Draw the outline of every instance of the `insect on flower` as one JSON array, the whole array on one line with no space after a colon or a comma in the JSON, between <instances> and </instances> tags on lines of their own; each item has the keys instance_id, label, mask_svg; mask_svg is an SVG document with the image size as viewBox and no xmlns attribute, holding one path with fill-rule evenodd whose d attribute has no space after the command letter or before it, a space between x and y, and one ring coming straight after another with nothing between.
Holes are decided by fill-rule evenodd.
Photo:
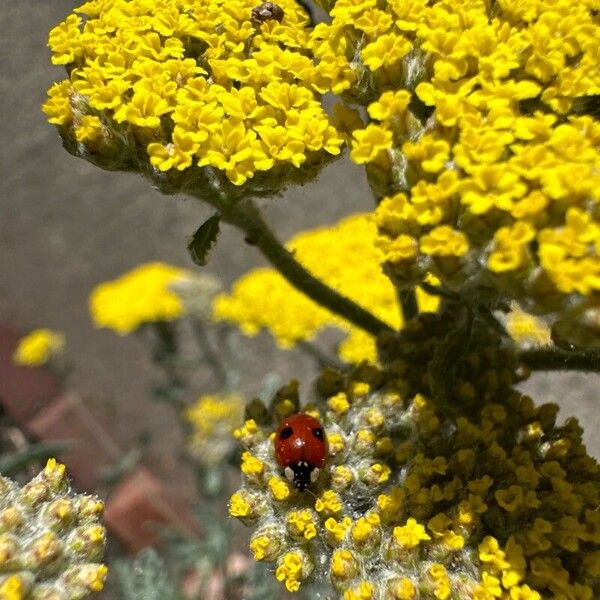
<instances>
[{"instance_id":1,"label":"insect on flower","mask_svg":"<svg viewBox=\"0 0 600 600\"><path fill-rule=\"evenodd\" d=\"M251 18L253 22L259 25L269 20L276 20L279 22L283 21L284 13L283 8L272 2L265 2L253 8Z\"/></svg>"},{"instance_id":2,"label":"insect on flower","mask_svg":"<svg viewBox=\"0 0 600 600\"><path fill-rule=\"evenodd\" d=\"M317 419L302 413L297 413L285 419L278 428L275 439L275 454L277 462L284 470L285 476L298 490L302 491L317 480L320 470L325 464L327 453L327 440L323 426Z\"/></svg>"}]
</instances>

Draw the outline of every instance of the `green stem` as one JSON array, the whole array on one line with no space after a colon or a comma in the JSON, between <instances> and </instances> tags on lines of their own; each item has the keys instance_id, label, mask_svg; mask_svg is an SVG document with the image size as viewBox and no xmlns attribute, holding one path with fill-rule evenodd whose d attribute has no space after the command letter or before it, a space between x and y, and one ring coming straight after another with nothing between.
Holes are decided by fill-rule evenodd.
<instances>
[{"instance_id":1,"label":"green stem","mask_svg":"<svg viewBox=\"0 0 600 600\"><path fill-rule=\"evenodd\" d=\"M398 292L398 296L401 307L403 319L405 323L417 316L419 312L416 295L414 288L409 290L401 290Z\"/></svg>"},{"instance_id":2,"label":"green stem","mask_svg":"<svg viewBox=\"0 0 600 600\"><path fill-rule=\"evenodd\" d=\"M213 346L206 327L199 319L194 318L192 322L192 327L197 341L204 358L212 369L221 386L226 389L230 387L230 378L228 374L228 370L218 351Z\"/></svg>"},{"instance_id":3,"label":"green stem","mask_svg":"<svg viewBox=\"0 0 600 600\"><path fill-rule=\"evenodd\" d=\"M539 371L568 370L575 371L600 372L600 353L596 352L569 352L554 348L539 348L539 349L520 351L518 359L532 370Z\"/></svg>"},{"instance_id":4,"label":"green stem","mask_svg":"<svg viewBox=\"0 0 600 600\"><path fill-rule=\"evenodd\" d=\"M223 201L214 201L215 207L219 210L224 221L238 228L244 232L247 240L257 247L274 268L293 286L314 301L374 336L387 331L393 331L390 327L372 314L351 300L325 284L303 267L275 236L263 218L258 208L249 199L229 206Z\"/></svg>"}]
</instances>

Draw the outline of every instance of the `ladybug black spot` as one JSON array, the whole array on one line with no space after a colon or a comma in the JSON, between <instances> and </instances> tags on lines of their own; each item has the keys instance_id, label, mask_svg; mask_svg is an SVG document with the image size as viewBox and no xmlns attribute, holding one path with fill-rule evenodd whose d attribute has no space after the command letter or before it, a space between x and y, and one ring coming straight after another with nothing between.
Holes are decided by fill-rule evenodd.
<instances>
[{"instance_id":1,"label":"ladybug black spot","mask_svg":"<svg viewBox=\"0 0 600 600\"><path fill-rule=\"evenodd\" d=\"M284 440L287 439L292 436L293 432L293 431L292 427L288 426L284 428L283 428L281 432L280 433L280 439Z\"/></svg>"},{"instance_id":2,"label":"ladybug black spot","mask_svg":"<svg viewBox=\"0 0 600 600\"><path fill-rule=\"evenodd\" d=\"M322 428L314 428L312 431L313 435L318 439L322 441L324 437L324 433Z\"/></svg>"}]
</instances>

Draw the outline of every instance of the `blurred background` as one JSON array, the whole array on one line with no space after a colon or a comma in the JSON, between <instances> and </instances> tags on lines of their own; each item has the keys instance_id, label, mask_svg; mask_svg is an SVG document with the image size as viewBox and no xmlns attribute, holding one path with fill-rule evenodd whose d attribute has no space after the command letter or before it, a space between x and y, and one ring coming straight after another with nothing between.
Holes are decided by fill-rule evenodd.
<instances>
[{"instance_id":1,"label":"blurred background","mask_svg":"<svg viewBox=\"0 0 600 600\"><path fill-rule=\"evenodd\" d=\"M196 201L178 197L163 197L137 175L104 172L64 151L55 127L48 124L40 109L50 83L63 78L63 68L51 66L46 42L48 30L62 20L78 3L67 0L23 0L3 3L0 12L0 105L0 321L23 333L42 326L64 332L70 364L68 387L77 392L91 412L110 425L110 432L124 453L144 442L143 461L164 485L185 497L192 493L192 481L181 460L181 433L171 408L154 402L149 393L154 368L140 336L119 337L110 331L94 329L88 310L88 294L101 281L113 279L141 263L157 260L196 270L186 250L187 239L211 213ZM334 222L352 212L369 210L373 202L360 169L343 159L327 168L317 183L289 190L284 196L263 203L269 220L284 241L300 230ZM575 414L585 427L585 439L592 454L600 458L598 395L599 376L539 373L527 383L526 389L538 401L555 401L561 405L561 418ZM260 391L266 375L276 373L283 383L291 377L299 378L306 393L316 364L299 351L281 352L270 337L264 334L246 344L253 350L241 354L242 389L248 398ZM226 288L245 271L265 263L255 249L243 243L238 233L224 225L221 238L205 271L218 276Z\"/></svg>"}]
</instances>

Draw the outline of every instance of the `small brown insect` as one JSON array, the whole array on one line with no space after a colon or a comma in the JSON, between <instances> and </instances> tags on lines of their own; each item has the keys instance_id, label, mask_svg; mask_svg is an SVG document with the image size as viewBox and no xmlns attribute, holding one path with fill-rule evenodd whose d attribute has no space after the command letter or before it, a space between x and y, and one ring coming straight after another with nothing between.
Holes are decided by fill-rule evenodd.
<instances>
[{"instance_id":1,"label":"small brown insect","mask_svg":"<svg viewBox=\"0 0 600 600\"><path fill-rule=\"evenodd\" d=\"M275 3L266 1L252 9L251 19L254 23L259 24L263 23L269 20L274 20L281 22L284 16L284 12L282 8Z\"/></svg>"}]
</instances>

